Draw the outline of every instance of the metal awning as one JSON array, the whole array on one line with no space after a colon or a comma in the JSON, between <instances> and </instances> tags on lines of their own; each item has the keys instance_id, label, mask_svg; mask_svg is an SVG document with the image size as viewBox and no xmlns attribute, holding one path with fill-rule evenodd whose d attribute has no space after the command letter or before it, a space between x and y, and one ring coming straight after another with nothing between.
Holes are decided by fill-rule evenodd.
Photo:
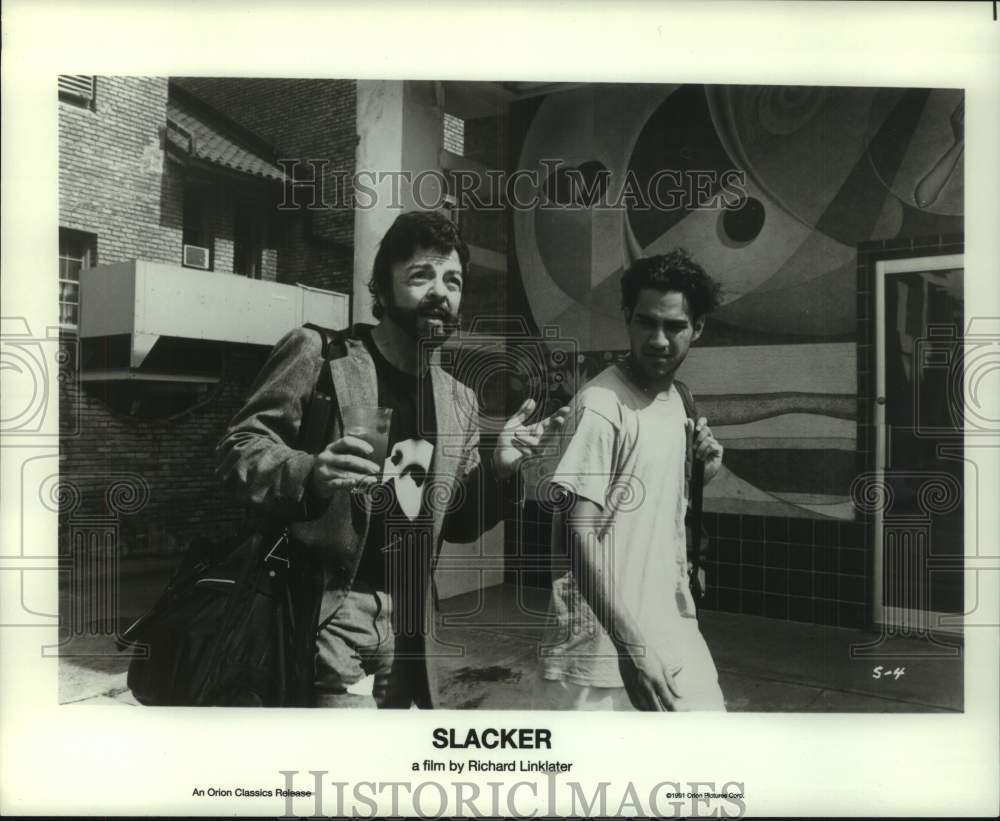
<instances>
[{"instance_id":1,"label":"metal awning","mask_svg":"<svg viewBox=\"0 0 1000 821\"><path fill-rule=\"evenodd\" d=\"M208 272L144 260L130 260L119 263L92 267L81 271L79 336L84 349L102 348L101 361L83 365L83 381L212 382L215 376L202 367L211 359L212 343L233 343L271 347L289 330L309 322L338 330L349 323L349 296L302 285L292 285L215 272Z\"/></svg>"},{"instance_id":2,"label":"metal awning","mask_svg":"<svg viewBox=\"0 0 1000 821\"><path fill-rule=\"evenodd\" d=\"M167 138L171 144L193 157L229 170L268 180L284 181L285 175L275 162L276 152L274 148L253 134L189 95L171 87L167 108Z\"/></svg>"}]
</instances>

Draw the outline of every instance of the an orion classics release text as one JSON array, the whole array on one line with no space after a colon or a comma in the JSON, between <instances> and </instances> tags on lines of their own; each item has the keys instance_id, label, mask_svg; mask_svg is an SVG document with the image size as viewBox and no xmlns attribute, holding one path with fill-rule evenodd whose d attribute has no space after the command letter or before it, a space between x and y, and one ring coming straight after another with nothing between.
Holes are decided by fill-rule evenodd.
<instances>
[{"instance_id":1,"label":"an orion classics release text","mask_svg":"<svg viewBox=\"0 0 1000 821\"><path fill-rule=\"evenodd\" d=\"M285 818L301 817L303 805L294 801L310 799L308 816L372 818L385 814L399 815L401 808L423 818L500 816L527 818L555 814L558 808L569 807L571 816L631 815L641 817L683 817L691 814L725 818L742 817L746 811L743 782L730 781L726 783L661 781L650 788L631 783L615 785L608 781L585 785L568 779L557 781L557 775L572 773L574 763L545 755L553 749L552 731L542 728L481 728L458 729L438 727L430 733L433 750L472 751L520 750L533 752L517 759L499 761L484 757L439 759L431 756L409 763L410 780L346 782L330 779L328 770L309 770L305 777L296 770L280 770L277 782L264 785L195 785L191 796L212 799L277 798L283 800ZM488 781L485 786L475 782L417 780L413 774L446 774L450 775L503 773L545 775L544 784L533 781Z\"/></svg>"}]
</instances>

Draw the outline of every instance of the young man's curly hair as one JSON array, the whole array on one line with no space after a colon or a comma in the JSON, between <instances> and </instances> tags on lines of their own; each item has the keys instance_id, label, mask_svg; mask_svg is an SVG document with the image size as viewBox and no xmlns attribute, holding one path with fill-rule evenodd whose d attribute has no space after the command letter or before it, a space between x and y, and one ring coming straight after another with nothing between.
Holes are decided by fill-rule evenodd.
<instances>
[{"instance_id":1,"label":"young man's curly hair","mask_svg":"<svg viewBox=\"0 0 1000 821\"><path fill-rule=\"evenodd\" d=\"M624 273L621 280L621 306L630 316L636 305L641 288L651 288L663 291L676 291L684 294L692 320L695 321L719 308L721 288L683 248L677 248L668 253L637 259Z\"/></svg>"},{"instance_id":2,"label":"young man's curly hair","mask_svg":"<svg viewBox=\"0 0 1000 821\"><path fill-rule=\"evenodd\" d=\"M455 249L458 253L463 279L467 279L470 253L455 224L440 212L412 211L398 216L383 237L373 263L373 272L368 288L373 298L372 312L376 319L381 319L385 311L382 301L385 295L392 294L392 268L396 263L408 261L419 248L449 254Z\"/></svg>"}]
</instances>

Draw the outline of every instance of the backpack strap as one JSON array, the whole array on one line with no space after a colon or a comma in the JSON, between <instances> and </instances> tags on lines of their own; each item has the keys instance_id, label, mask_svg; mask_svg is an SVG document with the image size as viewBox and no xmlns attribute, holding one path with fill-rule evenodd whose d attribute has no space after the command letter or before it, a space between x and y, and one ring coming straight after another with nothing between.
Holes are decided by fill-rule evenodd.
<instances>
[{"instance_id":1,"label":"backpack strap","mask_svg":"<svg viewBox=\"0 0 1000 821\"><path fill-rule=\"evenodd\" d=\"M704 463L700 460L694 459L692 453L690 500L693 513L697 509L697 515L700 521L704 481ZM676 379L673 383L681 397L685 410L686 416L696 424L699 417L693 395L687 385Z\"/></svg>"},{"instance_id":2,"label":"backpack strap","mask_svg":"<svg viewBox=\"0 0 1000 821\"><path fill-rule=\"evenodd\" d=\"M688 386L680 380L675 379L673 383L681 397L687 417L697 422L697 408L692 394Z\"/></svg>"},{"instance_id":3,"label":"backpack strap","mask_svg":"<svg viewBox=\"0 0 1000 821\"><path fill-rule=\"evenodd\" d=\"M704 462L692 454L690 486L689 491L689 510L687 521L692 537L689 541L688 558L692 565L691 575L696 578L700 568L701 558L702 511L703 507L704 473ZM674 385L677 389L682 399L687 417L697 424L698 417L697 408L692 394L687 385L678 380L674 380Z\"/></svg>"},{"instance_id":4,"label":"backpack strap","mask_svg":"<svg viewBox=\"0 0 1000 821\"><path fill-rule=\"evenodd\" d=\"M287 573L280 576L282 587L277 587L278 595L284 597L292 636L290 669L294 672L288 703L294 706L313 706L312 691L316 628L320 613L324 575L317 552L296 546L295 560L288 566ZM340 412L330 366L331 360L348 355L343 333L307 322L303 327L319 333L322 343L322 363L300 427L299 449L313 454L321 452L326 446L330 424L334 414Z\"/></svg>"},{"instance_id":5,"label":"backpack strap","mask_svg":"<svg viewBox=\"0 0 1000 821\"><path fill-rule=\"evenodd\" d=\"M334 331L308 322L304 327L317 332L321 337L323 363L305 411L299 434L299 449L312 454L321 452L326 445L326 437L331 417L336 407L336 397L329 365L331 359L346 355L346 347L340 334Z\"/></svg>"}]
</instances>

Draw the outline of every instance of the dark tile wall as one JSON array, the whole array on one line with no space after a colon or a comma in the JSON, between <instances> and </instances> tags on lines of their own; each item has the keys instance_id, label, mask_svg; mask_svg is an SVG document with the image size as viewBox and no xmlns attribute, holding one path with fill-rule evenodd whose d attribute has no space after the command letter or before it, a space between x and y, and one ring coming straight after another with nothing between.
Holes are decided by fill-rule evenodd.
<instances>
[{"instance_id":1,"label":"dark tile wall","mask_svg":"<svg viewBox=\"0 0 1000 821\"><path fill-rule=\"evenodd\" d=\"M861 516L855 521L706 513L705 524L713 545L706 567L709 583L703 606L708 609L854 628L872 623L873 522ZM962 233L928 237L868 242L859 246L857 264L857 475L874 469L875 432L871 423L874 394L874 267L878 260L922 255L961 253L964 249ZM517 516L512 516L507 523L507 582L543 587L549 584L551 524L550 512L530 501ZM555 566L565 568L565 560L556 559Z\"/></svg>"},{"instance_id":2,"label":"dark tile wall","mask_svg":"<svg viewBox=\"0 0 1000 821\"><path fill-rule=\"evenodd\" d=\"M704 520L713 547L705 567L709 582L707 595L701 606L708 609L859 628L870 622L870 542L863 522L705 513ZM565 572L567 560L551 547L551 512L534 502L527 502L520 513L506 520L506 583L539 587L549 586L552 571Z\"/></svg>"},{"instance_id":3,"label":"dark tile wall","mask_svg":"<svg viewBox=\"0 0 1000 821\"><path fill-rule=\"evenodd\" d=\"M505 522L505 583L547 588L551 582L553 570L561 574L569 567L565 556L560 556L558 549L553 549L551 537L551 511L536 502L528 501L523 505L518 513L507 518Z\"/></svg>"},{"instance_id":4,"label":"dark tile wall","mask_svg":"<svg viewBox=\"0 0 1000 821\"><path fill-rule=\"evenodd\" d=\"M870 547L863 522L705 513L705 526L712 540L713 549L706 564L708 591L702 606L708 609L791 620L854 627L864 627L870 619Z\"/></svg>"}]
</instances>

